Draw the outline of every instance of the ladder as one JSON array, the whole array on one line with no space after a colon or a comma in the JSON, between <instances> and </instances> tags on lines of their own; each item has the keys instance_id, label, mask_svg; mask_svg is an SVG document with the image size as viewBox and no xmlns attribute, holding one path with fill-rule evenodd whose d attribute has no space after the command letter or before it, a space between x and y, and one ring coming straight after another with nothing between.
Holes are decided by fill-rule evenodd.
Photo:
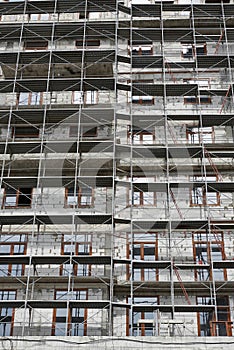
<instances>
[{"instance_id":1,"label":"ladder","mask_svg":"<svg viewBox=\"0 0 234 350\"><path fill-rule=\"evenodd\" d=\"M210 154L206 148L204 148L206 158L207 158L209 162L217 177L218 181L223 181L223 179L221 175L218 170L217 166L213 163L212 158L211 159Z\"/></svg>"},{"instance_id":2,"label":"ladder","mask_svg":"<svg viewBox=\"0 0 234 350\"><path fill-rule=\"evenodd\" d=\"M211 231L219 248L219 249L222 254L222 258L224 255L224 260L228 259L227 258L227 257L224 250L223 251L223 246L219 238L217 230L218 229L212 228L211 227Z\"/></svg>"},{"instance_id":3,"label":"ladder","mask_svg":"<svg viewBox=\"0 0 234 350\"><path fill-rule=\"evenodd\" d=\"M175 134L173 130L168 121L167 120L168 129L172 137L173 142L176 144L177 144L177 139Z\"/></svg>"},{"instance_id":4,"label":"ladder","mask_svg":"<svg viewBox=\"0 0 234 350\"><path fill-rule=\"evenodd\" d=\"M173 82L176 83L177 81L172 71L171 72L171 68L169 62L166 60L165 59L165 64L168 70L168 72L171 76Z\"/></svg>"},{"instance_id":5,"label":"ladder","mask_svg":"<svg viewBox=\"0 0 234 350\"><path fill-rule=\"evenodd\" d=\"M225 106L229 93L231 86L230 84L229 87L226 93L221 107L219 113L221 114Z\"/></svg>"},{"instance_id":6,"label":"ladder","mask_svg":"<svg viewBox=\"0 0 234 350\"><path fill-rule=\"evenodd\" d=\"M224 34L224 30L223 29L220 35L219 39L215 48L215 50L214 54L217 54L219 49L220 44L222 40Z\"/></svg>"},{"instance_id":7,"label":"ladder","mask_svg":"<svg viewBox=\"0 0 234 350\"><path fill-rule=\"evenodd\" d=\"M170 194L174 204L176 208L181 220L185 219L184 218L180 209L176 201L173 191L170 189L169 192L170 190Z\"/></svg>"},{"instance_id":8,"label":"ladder","mask_svg":"<svg viewBox=\"0 0 234 350\"><path fill-rule=\"evenodd\" d=\"M185 297L186 300L189 305L191 305L191 301L190 300L187 292L185 288L182 280L178 270L176 266L173 263L173 269L178 280L181 288Z\"/></svg>"}]
</instances>

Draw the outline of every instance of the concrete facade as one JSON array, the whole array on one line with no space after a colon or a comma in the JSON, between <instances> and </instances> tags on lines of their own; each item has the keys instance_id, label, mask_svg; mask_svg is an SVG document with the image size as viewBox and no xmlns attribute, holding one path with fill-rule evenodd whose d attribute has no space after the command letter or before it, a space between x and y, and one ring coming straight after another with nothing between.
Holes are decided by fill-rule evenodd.
<instances>
[{"instance_id":1,"label":"concrete facade","mask_svg":"<svg viewBox=\"0 0 234 350\"><path fill-rule=\"evenodd\" d=\"M5 339L1 339L1 348L7 350L15 349L16 350L20 350L24 349L27 350L32 348L36 350L54 348L67 350L74 349L74 347L78 347L81 349L91 349L94 347L99 350L104 349L123 350L127 348L132 349L143 349L141 350L150 349L180 349L185 350L189 347L190 349L199 350L220 349L224 350L226 349L230 350L233 349L233 339L225 337L201 337L195 340L190 337L149 337L145 338L139 337L127 337L123 338L119 337L58 337L20 337L18 338L12 337Z\"/></svg>"},{"instance_id":2,"label":"concrete facade","mask_svg":"<svg viewBox=\"0 0 234 350\"><path fill-rule=\"evenodd\" d=\"M0 334L3 348L26 349L56 346L68 349L81 342L84 349L93 346L117 349L130 348L184 348L208 349L233 347L234 297L234 269L233 120L234 1L146 1L86 0L80 3L74 0L22 1L0 1L0 181L1 224L0 242Z\"/></svg>"}]
</instances>

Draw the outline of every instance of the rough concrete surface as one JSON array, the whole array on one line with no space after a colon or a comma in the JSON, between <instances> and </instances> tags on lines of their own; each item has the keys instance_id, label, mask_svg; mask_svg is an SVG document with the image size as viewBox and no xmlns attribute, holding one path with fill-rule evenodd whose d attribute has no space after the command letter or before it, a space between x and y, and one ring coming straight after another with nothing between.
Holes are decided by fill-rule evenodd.
<instances>
[{"instance_id":1,"label":"rough concrete surface","mask_svg":"<svg viewBox=\"0 0 234 350\"><path fill-rule=\"evenodd\" d=\"M189 337L144 337L146 338L138 337L127 337L125 338L117 337L52 337L0 337L0 349L7 350L45 350L50 349L59 350L84 349L86 350L95 348L95 350L112 349L117 350L136 349L159 349L168 349L166 350L175 349L185 350L188 349L200 350L213 349L219 349L232 350L234 347L234 337L201 337L197 338Z\"/></svg>"}]
</instances>

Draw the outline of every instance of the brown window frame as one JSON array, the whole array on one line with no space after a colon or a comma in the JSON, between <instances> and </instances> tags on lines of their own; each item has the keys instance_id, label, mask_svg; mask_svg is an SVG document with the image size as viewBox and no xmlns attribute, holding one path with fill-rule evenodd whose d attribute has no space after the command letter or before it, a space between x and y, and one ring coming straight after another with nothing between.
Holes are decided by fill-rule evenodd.
<instances>
[{"instance_id":1,"label":"brown window frame","mask_svg":"<svg viewBox=\"0 0 234 350\"><path fill-rule=\"evenodd\" d=\"M153 54L153 45L138 45L140 46L136 45L133 45L132 50L131 49L130 47L128 50L130 56L131 52L132 52L132 56L148 56L146 55L152 56ZM146 46L150 46L152 47L148 50L143 50L144 47L148 47ZM136 46L136 47L138 46L139 48L138 50L133 48ZM147 52L147 54L144 54L144 52Z\"/></svg>"},{"instance_id":2,"label":"brown window frame","mask_svg":"<svg viewBox=\"0 0 234 350\"><path fill-rule=\"evenodd\" d=\"M5 324L9 324L10 323L10 330L9 334L6 334L6 331L3 331L2 334L0 332L0 336L13 336L14 322L15 312L15 308L4 307L0 307L0 319L2 319L0 323L0 331L1 329L1 325L5 323ZM0 291L0 300L15 300L17 299L17 290L11 289L4 290L2 288ZM3 299L4 295L1 294L4 293L8 293L10 292L15 292L15 298L13 299L10 298L6 299L5 298ZM6 309L6 313L7 312L10 310L12 310L12 314L10 316L2 315L2 310ZM4 319L7 320L8 317L10 321L10 322L4 322ZM9 297L9 293L8 296Z\"/></svg>"},{"instance_id":3,"label":"brown window frame","mask_svg":"<svg viewBox=\"0 0 234 350\"><path fill-rule=\"evenodd\" d=\"M48 41L42 40L27 40L29 41L24 41L24 50L47 50L48 48Z\"/></svg>"},{"instance_id":4,"label":"brown window frame","mask_svg":"<svg viewBox=\"0 0 234 350\"><path fill-rule=\"evenodd\" d=\"M149 105L154 105L155 101L155 98L152 96L132 96L131 103L132 101L132 104ZM149 97L148 98L148 99L145 98Z\"/></svg>"},{"instance_id":5,"label":"brown window frame","mask_svg":"<svg viewBox=\"0 0 234 350\"><path fill-rule=\"evenodd\" d=\"M128 197L128 206L139 207L156 207L157 205L157 203L156 192L150 191L151 192L147 192L140 190L135 190L134 188L133 193L133 199L131 197L130 192L129 190ZM153 194L153 199L152 197L153 203L148 203L147 201L148 199L144 197L147 197L147 194ZM139 193L139 203L137 204L134 203L134 197L135 193ZM133 201L133 204L132 202Z\"/></svg>"},{"instance_id":6,"label":"brown window frame","mask_svg":"<svg viewBox=\"0 0 234 350\"><path fill-rule=\"evenodd\" d=\"M157 205L157 198L156 191L144 191L140 189L137 188L137 182L134 182L134 180L140 179L144 180L145 178L144 176L140 177L139 176L133 178L133 187L132 189L130 188L127 189L127 197L126 199L127 203L127 207L133 206L134 207L156 207ZM148 197L147 199L147 195L151 194L152 196L153 203L147 203ZM138 198L139 196L139 203L134 203L135 197L135 193L139 193ZM154 176L149 178L153 178L155 180ZM133 190L133 196L132 194L131 190L132 192ZM150 179L148 178L150 177L146 177L146 178Z\"/></svg>"},{"instance_id":7,"label":"brown window frame","mask_svg":"<svg viewBox=\"0 0 234 350\"><path fill-rule=\"evenodd\" d=\"M197 312L197 326L198 336L203 336L202 331L202 326L209 323L209 326L203 331L205 332L206 330L205 336L209 336L211 335L210 324L210 320L215 320L215 315L214 311L205 311L201 312ZM196 304L199 305L210 305L211 302L210 297L204 296L198 296L200 297L196 297ZM206 319L206 323L201 323L201 318ZM201 301L202 301L202 303L198 302Z\"/></svg>"},{"instance_id":8,"label":"brown window frame","mask_svg":"<svg viewBox=\"0 0 234 350\"><path fill-rule=\"evenodd\" d=\"M211 96L200 96L200 98L199 98L195 96L184 96L184 104L194 104L192 105L199 104L212 104L212 100ZM207 101L204 101L204 99L206 99L207 97Z\"/></svg>"},{"instance_id":9,"label":"brown window frame","mask_svg":"<svg viewBox=\"0 0 234 350\"><path fill-rule=\"evenodd\" d=\"M22 101L20 101L20 94L22 93L18 93L17 98L17 106L28 106L26 105L35 106L41 106L43 104L43 100L44 94L43 92L21 92L28 95L25 96L25 99L26 103L22 103ZM34 102L34 95L32 94L36 94L40 97L39 98L37 101L36 99L36 103L32 103Z\"/></svg>"},{"instance_id":10,"label":"brown window frame","mask_svg":"<svg viewBox=\"0 0 234 350\"><path fill-rule=\"evenodd\" d=\"M89 90L85 91L72 91L72 98L71 100L72 104L76 104L83 105L83 104L88 105L93 105L98 104L99 96L99 92L96 90ZM78 93L81 95L77 97L76 98L75 94ZM77 101L78 99L78 103Z\"/></svg>"},{"instance_id":11,"label":"brown window frame","mask_svg":"<svg viewBox=\"0 0 234 350\"><path fill-rule=\"evenodd\" d=\"M192 176L190 176L189 181L193 183L198 184L198 186L194 186L194 187L190 189L190 206L220 206L221 202L221 197L219 192L214 191L210 191L206 192L205 181L208 183L213 182L218 182L219 180L217 175L206 175L206 177L205 177L200 174L195 174ZM200 188L201 194L200 199L201 203L194 203L193 199L196 194L193 190ZM215 193L216 195L216 203L209 203L210 199L209 200L209 195ZM199 193L197 193L198 197Z\"/></svg>"},{"instance_id":12,"label":"brown window frame","mask_svg":"<svg viewBox=\"0 0 234 350\"><path fill-rule=\"evenodd\" d=\"M200 101L198 101L198 103L203 104L212 104L212 100L211 96L200 96Z\"/></svg>"},{"instance_id":13,"label":"brown window frame","mask_svg":"<svg viewBox=\"0 0 234 350\"><path fill-rule=\"evenodd\" d=\"M9 246L10 248L10 252L8 253L0 253L0 255L7 255L11 256L16 255L26 255L27 251L27 243L28 243L26 235L20 234L20 236L25 236L25 241L0 241L0 247L3 246ZM8 264L7 273L8 277L12 275L12 268L13 265L22 265L21 269L21 273L19 273L13 274L13 276L23 276L24 274L25 268L25 264ZM15 255L15 246L21 246L24 248L22 253L18 253L18 251Z\"/></svg>"},{"instance_id":14,"label":"brown window frame","mask_svg":"<svg viewBox=\"0 0 234 350\"><path fill-rule=\"evenodd\" d=\"M21 209L22 208L31 208L32 202L32 200L33 188L27 188L28 189L31 191L30 196L29 198L28 193L26 194L25 195L22 191L22 189L27 189L23 187L21 187L16 189L12 188L5 188L4 191L2 206L2 209L6 209L17 208ZM16 197L15 204L16 205L7 205L6 207L7 190L9 190L12 192L12 197ZM30 204L26 205L19 205L19 200L21 195L30 199ZM13 192L15 192L15 196L13 193Z\"/></svg>"},{"instance_id":15,"label":"brown window frame","mask_svg":"<svg viewBox=\"0 0 234 350\"><path fill-rule=\"evenodd\" d=\"M194 43L194 55L196 54L198 56L206 56L207 54L207 45L206 43L200 44L197 43L196 46ZM202 53L198 51L201 50L202 47L203 51Z\"/></svg>"},{"instance_id":16,"label":"brown window frame","mask_svg":"<svg viewBox=\"0 0 234 350\"><path fill-rule=\"evenodd\" d=\"M211 336L220 336L219 334L218 333L218 329L221 325L222 329L224 325L226 332L226 334L221 336L233 336L232 335L233 322L231 320L230 305L229 300L229 296L225 295L227 296L217 297L216 298L217 308L217 312L218 320L211 321L210 327L211 329ZM227 320L219 320L219 313L221 313L221 318L223 318L224 311L227 317ZM221 301L219 300L225 300L226 298L226 302L225 305L221 305L219 302Z\"/></svg>"},{"instance_id":17,"label":"brown window frame","mask_svg":"<svg viewBox=\"0 0 234 350\"><path fill-rule=\"evenodd\" d=\"M201 184L201 186L194 186L190 191L190 207L196 207L207 206L211 207L220 206L221 202L220 197L220 193L218 192L212 192L210 191L206 192L206 189L205 184ZM214 203L210 203L209 195L215 193L216 193L216 202Z\"/></svg>"},{"instance_id":18,"label":"brown window frame","mask_svg":"<svg viewBox=\"0 0 234 350\"><path fill-rule=\"evenodd\" d=\"M72 310L77 309L83 309L84 311L84 317L81 317L85 320L81 322L80 323L84 325L84 330L82 336L86 336L87 334L87 327L88 313L88 309L86 308L74 308L76 307L72 308L66 309L68 308L62 309L64 310L66 315L64 316L60 316L58 317L63 318L68 321L66 325L67 327L65 330L66 336L71 336L72 324ZM56 324L63 323L65 322L58 322L57 313L59 307L53 309L52 323L51 334L52 336L56 336ZM85 300L88 300L88 289L84 288L78 288L80 289L75 289L72 291L77 292L86 292L86 298ZM57 289L55 289L54 294L54 300L58 300L56 294L58 292L67 292L67 290ZM77 300L82 300L84 299L74 299Z\"/></svg>"},{"instance_id":19,"label":"brown window frame","mask_svg":"<svg viewBox=\"0 0 234 350\"><path fill-rule=\"evenodd\" d=\"M97 104L99 100L98 101L99 95L99 91L95 90L88 90L84 92L84 104L88 105L92 105Z\"/></svg>"},{"instance_id":20,"label":"brown window frame","mask_svg":"<svg viewBox=\"0 0 234 350\"><path fill-rule=\"evenodd\" d=\"M226 258L225 254L224 243L224 235L222 231L216 231L212 232L211 230L211 235L213 235L215 239L197 239L195 238L201 236L201 238L205 237L207 233L204 231L198 231L194 233L192 233L192 242L193 250L194 262L200 265L205 264L210 264L213 259L212 256L214 245L217 245L216 249L220 251L222 259L222 262ZM209 280L210 281L214 278L213 273L212 269L202 271L202 269L195 269L194 273L195 279L196 280L204 281L204 277L202 275L203 273L208 274ZM199 252L199 247L202 253L202 249L206 247L206 253L207 261L203 259L202 254L199 257L196 252ZM227 271L224 267L224 269L221 269L223 274L223 280L226 281L227 279ZM221 239L217 238L221 237Z\"/></svg>"},{"instance_id":21,"label":"brown window frame","mask_svg":"<svg viewBox=\"0 0 234 350\"><path fill-rule=\"evenodd\" d=\"M217 313L218 319L219 317L219 312L223 313L222 314L222 319L225 311L227 320L216 320L216 316L214 310L213 312L211 311L197 312L197 322L198 336L232 336L232 326L233 322L231 321L230 310L229 296L225 295L224 296L220 296L216 297ZM209 326L207 323L207 328L208 334L202 334L201 316L206 313L209 314L210 312L210 317L207 321L209 322ZM196 298L197 304L198 305L210 305L211 302L210 297L204 296L200 296ZM222 329L224 325L225 327L226 333L225 335L221 335L217 334L218 329L221 325ZM225 300L226 298L226 305L219 304L220 300ZM199 303L199 299L204 299L205 303L204 304Z\"/></svg>"},{"instance_id":22,"label":"brown window frame","mask_svg":"<svg viewBox=\"0 0 234 350\"><path fill-rule=\"evenodd\" d=\"M215 142L215 138L214 127L210 127L211 129L211 131L206 131L202 130L205 128L196 127L191 127L187 126L186 129L186 138L189 144L193 144L196 142L192 142L192 137L193 135L197 135L198 137L198 143L199 143L203 142L203 134L204 135L211 135L211 142L208 142L209 143L213 143ZM193 129L196 129L196 131L193 131ZM208 143L206 142L204 142L204 143ZM208 127L204 127L206 128Z\"/></svg>"},{"instance_id":23,"label":"brown window frame","mask_svg":"<svg viewBox=\"0 0 234 350\"><path fill-rule=\"evenodd\" d=\"M129 143L132 144L147 144L146 140L145 142L144 139L144 135L152 135L152 144L155 143L155 132L154 130L152 131L136 129L134 131L134 126L132 129L129 125L127 135ZM134 140L134 136L137 136L135 135L139 135L139 143L135 143Z\"/></svg>"},{"instance_id":24,"label":"brown window frame","mask_svg":"<svg viewBox=\"0 0 234 350\"><path fill-rule=\"evenodd\" d=\"M64 239L64 235L63 235L61 243L61 255L67 255L68 256L73 255L77 256L78 255L87 255L92 256L92 243L91 241L87 242L65 242ZM76 276L91 276L91 268L92 268L91 264L83 264L81 265L83 269L83 273L81 275L79 272L78 264L74 263L73 266L73 275ZM66 254L66 246L74 246L74 252L69 252ZM83 253L80 249L81 246L87 246L88 248L88 253ZM60 275L64 275L64 265L60 265Z\"/></svg>"},{"instance_id":25,"label":"brown window frame","mask_svg":"<svg viewBox=\"0 0 234 350\"><path fill-rule=\"evenodd\" d=\"M133 324L131 325L132 322L130 322L130 312L127 308L126 311L126 336L129 336L130 334L129 329L130 331L130 324L132 327L132 335L137 336L139 332L139 336L146 336L150 334L146 334L147 330L147 323L141 323L140 329L136 326L138 322L134 322L134 316L137 316L135 315L140 314L140 319L142 320L146 319L146 312L142 311L133 313ZM144 298L147 303L149 300L150 299L155 299L154 303L157 303L157 305L160 305L160 297L157 295L153 297L151 296L153 295L143 295L145 296L141 298L143 299ZM133 297L133 302L135 305L135 299L139 298L137 297ZM126 299L126 303L128 303L128 296ZM152 334L152 336L154 335L156 334ZM150 327L148 330L150 329L151 331Z\"/></svg>"},{"instance_id":26,"label":"brown window frame","mask_svg":"<svg viewBox=\"0 0 234 350\"><path fill-rule=\"evenodd\" d=\"M195 96L184 96L184 104L198 104L198 98Z\"/></svg>"},{"instance_id":27,"label":"brown window frame","mask_svg":"<svg viewBox=\"0 0 234 350\"><path fill-rule=\"evenodd\" d=\"M181 57L184 58L190 59L191 58L195 58L197 53L197 56L206 56L207 54L207 43L201 43L197 44L189 43L181 43L182 46L188 46L188 49L190 49L191 54L189 54L183 53L183 48L181 51ZM200 49L203 48L204 53L199 52L198 50ZM187 58L186 56L187 54ZM185 50L185 47L184 48Z\"/></svg>"},{"instance_id":28,"label":"brown window frame","mask_svg":"<svg viewBox=\"0 0 234 350\"><path fill-rule=\"evenodd\" d=\"M32 21L47 21L51 20L51 14L49 13L33 13L29 14L29 20ZM33 15L38 17L36 19L32 19L31 16ZM41 18L45 15L48 15L48 18L46 19Z\"/></svg>"},{"instance_id":29,"label":"brown window frame","mask_svg":"<svg viewBox=\"0 0 234 350\"><path fill-rule=\"evenodd\" d=\"M137 42L131 44L130 39L128 42L128 55L136 56L141 55L139 56L144 56L144 53L142 52L146 51L149 52L145 55L153 55L153 42L145 43L147 42L140 42L140 40L137 44ZM142 50L142 48L147 48L150 47L150 50ZM134 52L133 54L133 50L134 48Z\"/></svg>"},{"instance_id":30,"label":"brown window frame","mask_svg":"<svg viewBox=\"0 0 234 350\"><path fill-rule=\"evenodd\" d=\"M65 191L65 207L68 208L90 208L94 207L94 188L89 187L87 186L90 190L91 188L91 196L85 196L85 194L82 194L82 189L83 191L85 190L81 188L83 187L77 187L76 192L76 194L74 194L74 188L66 188ZM68 201L69 194L69 190L73 191L73 197L78 199L76 204L69 204ZM91 203L89 204L82 204L82 196L91 198Z\"/></svg>"},{"instance_id":31,"label":"brown window frame","mask_svg":"<svg viewBox=\"0 0 234 350\"><path fill-rule=\"evenodd\" d=\"M140 250L140 261L144 261L145 257L148 256L154 256L154 261L158 261L158 238L157 238L153 241L139 241L137 240L133 242L133 247L128 242L126 247L127 249L126 255L127 259L135 259L134 252L131 252L131 248ZM145 268L139 269L140 271L140 281L158 281L159 279L159 271L156 267L155 271L151 271L155 274L155 279L146 279L145 276ZM154 255L145 254L145 248L150 248L146 246L148 245L153 247L151 248L154 248ZM127 276L127 280L130 280L130 268L128 264L126 272ZM139 248L135 247L134 246L135 245L139 245L140 247Z\"/></svg>"}]
</instances>

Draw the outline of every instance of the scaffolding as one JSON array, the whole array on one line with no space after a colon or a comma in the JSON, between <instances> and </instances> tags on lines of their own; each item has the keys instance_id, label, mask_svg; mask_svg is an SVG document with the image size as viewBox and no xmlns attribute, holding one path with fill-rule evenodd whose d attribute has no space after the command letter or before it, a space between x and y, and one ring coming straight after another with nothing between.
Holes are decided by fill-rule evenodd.
<instances>
[{"instance_id":1,"label":"scaffolding","mask_svg":"<svg viewBox=\"0 0 234 350\"><path fill-rule=\"evenodd\" d=\"M0 149L1 153L0 280L0 336L132 336L163 335L164 330L168 336L231 336L234 316L234 256L232 244L234 240L233 183L233 66L234 30L231 25L234 14L234 3L219 2L151 1L84 0L22 1L0 1Z\"/></svg>"}]
</instances>

